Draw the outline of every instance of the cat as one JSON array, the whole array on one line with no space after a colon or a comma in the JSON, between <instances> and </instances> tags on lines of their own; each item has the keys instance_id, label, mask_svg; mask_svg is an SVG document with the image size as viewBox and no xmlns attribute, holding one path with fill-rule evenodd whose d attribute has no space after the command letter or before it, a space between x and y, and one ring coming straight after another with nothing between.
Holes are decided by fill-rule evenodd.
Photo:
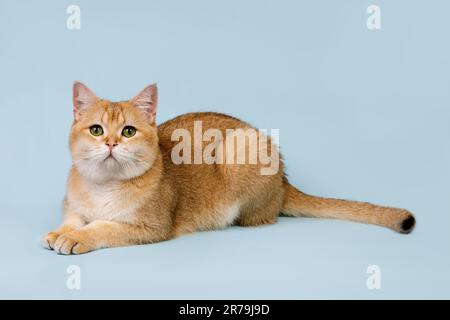
<instances>
[{"instance_id":1,"label":"cat","mask_svg":"<svg viewBox=\"0 0 450 320\"><path fill-rule=\"evenodd\" d=\"M223 114L208 112L184 114L157 126L155 122L158 102L157 84L149 85L130 101L114 102L98 98L85 84L76 81L73 86L73 123L71 128L69 145L73 162L67 181L67 192L63 202L64 218L60 227L44 236L42 245L61 254L80 254L101 248L153 243L167 240L196 231L221 229L233 225L253 227L275 223L280 215L299 217L334 218L378 225L403 233L410 233L415 225L415 217L408 210L374 205L369 203L317 197L303 193L288 182L281 158L276 173L263 175L260 170L265 165L259 160L255 163L220 163L180 164L173 162L173 151L176 146L172 133L181 129L193 134L195 121L201 121L203 129L216 129L223 134L221 140L231 139L226 129L253 129L250 125L236 118ZM266 146L272 155L278 152L277 146L268 139ZM248 143L241 147L248 153L254 140L247 139Z\"/></svg>"}]
</instances>

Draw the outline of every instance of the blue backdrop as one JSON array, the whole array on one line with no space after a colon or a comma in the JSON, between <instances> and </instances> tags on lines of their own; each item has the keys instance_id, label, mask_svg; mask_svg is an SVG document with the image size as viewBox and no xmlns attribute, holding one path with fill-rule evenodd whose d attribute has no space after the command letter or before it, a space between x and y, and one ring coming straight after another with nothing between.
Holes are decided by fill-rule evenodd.
<instances>
[{"instance_id":1,"label":"blue backdrop","mask_svg":"<svg viewBox=\"0 0 450 320\"><path fill-rule=\"evenodd\" d=\"M200 0L180 1L34 1L0 0L0 114L2 126L0 173L0 298L450 298L450 201L450 53L448 12L449 1L375 0L243 1L239 0L215 1ZM407 208L416 214L419 226L411 236L404 236L378 227L338 221L285 218L275 225L256 229L233 228L222 231L198 233L160 244L103 250L80 256L59 256L40 247L40 237L60 223L66 175L71 163L67 145L72 116L71 87L74 80L82 80L101 97L119 100L132 97L147 84L158 81L160 102L157 118L159 122L189 111L219 111L239 117L258 127L280 129L280 141L291 182L309 193L325 196L361 200ZM381 7L381 30L368 30L366 9L371 3ZM81 30L66 28L67 7L73 4L81 8ZM69 265L78 265L81 271L81 290L69 290L66 285ZM366 268L375 264L381 269L381 289L368 290Z\"/></svg>"}]
</instances>

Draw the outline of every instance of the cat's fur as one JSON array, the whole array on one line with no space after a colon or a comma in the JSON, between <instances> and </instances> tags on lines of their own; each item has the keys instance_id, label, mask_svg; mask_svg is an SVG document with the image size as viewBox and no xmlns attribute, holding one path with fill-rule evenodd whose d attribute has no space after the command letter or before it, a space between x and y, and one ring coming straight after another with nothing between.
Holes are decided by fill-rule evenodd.
<instances>
[{"instance_id":1,"label":"cat's fur","mask_svg":"<svg viewBox=\"0 0 450 320\"><path fill-rule=\"evenodd\" d=\"M70 136L70 148L73 160L67 184L67 192L64 202L64 222L58 229L45 235L43 240L44 246L61 254L79 254L102 248L159 242L196 231L221 229L231 225L256 226L275 223L281 213L292 216L344 219L383 226L407 234L414 228L415 220L408 210L373 205L368 203L322 198L305 194L290 184L285 176L281 159L278 172L273 175L261 175L260 169L264 164L174 164L171 158L171 151L176 143L170 139L174 129L185 128L192 133L194 120L202 120L203 129L216 128L225 133L225 129L252 128L248 124L230 116L216 113L188 113L156 126L157 89L155 85L148 86L131 100L117 103L100 99L83 84L76 82L73 89L74 119ZM136 136L126 138L120 134L126 124L137 128ZM96 124L102 125L105 134L98 137L90 134L89 128ZM113 157L108 157L111 149Z\"/></svg>"}]
</instances>

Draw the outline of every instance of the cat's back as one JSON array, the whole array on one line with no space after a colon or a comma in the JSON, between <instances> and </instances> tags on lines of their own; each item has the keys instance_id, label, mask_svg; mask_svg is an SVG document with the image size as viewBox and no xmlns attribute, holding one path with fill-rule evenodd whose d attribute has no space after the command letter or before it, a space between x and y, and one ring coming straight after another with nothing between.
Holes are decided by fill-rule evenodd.
<instances>
[{"instance_id":1,"label":"cat's back","mask_svg":"<svg viewBox=\"0 0 450 320\"><path fill-rule=\"evenodd\" d=\"M183 158L182 164L209 164L205 156L214 154L211 149L222 150L222 156L214 155L215 161L213 166L209 165L205 167L207 171L214 171L217 165L227 164L227 170L245 167L255 169L260 168L262 164L260 158L256 155L256 163L250 161L250 156L248 152L257 150L260 156L261 152L260 148L266 146L268 154L278 154L278 148L275 143L273 146L271 137L263 134L246 122L235 117L220 113L210 112L195 112L193 113L188 113L178 116L159 125L158 129L159 145L162 152L166 168L179 164L173 157L179 158ZM244 157L244 167L236 160L241 152ZM183 152L190 149L189 156L185 157ZM234 156L229 157L229 151L233 151ZM237 166L228 166L228 164L240 164ZM270 152L273 147L275 152ZM177 149L183 149L181 152ZM232 162L228 161L232 158Z\"/></svg>"},{"instance_id":2,"label":"cat's back","mask_svg":"<svg viewBox=\"0 0 450 320\"><path fill-rule=\"evenodd\" d=\"M194 125L202 132L209 129L217 129L224 133L227 129L248 128L252 128L249 124L235 117L220 113L212 112L195 112L191 113L187 113L176 117L163 123L158 126L158 133L161 145L165 147L171 147L174 143L171 138L174 131L178 129L183 129L188 130L192 135L194 132Z\"/></svg>"},{"instance_id":3,"label":"cat's back","mask_svg":"<svg viewBox=\"0 0 450 320\"><path fill-rule=\"evenodd\" d=\"M223 114L211 112L186 113L158 126L159 144L163 156L164 168L164 177L169 181L173 191L177 196L177 200L175 220L175 234L181 234L190 231L222 228L233 223L238 216L240 211L250 206L257 206L267 200L267 197L281 197L283 173L282 162L277 159L269 159L270 163L261 160L259 152L255 155L254 162L250 159L251 150L259 150L259 135L255 139L240 137L242 143L227 143L235 140L235 134L242 129L238 136L251 134L258 131L245 122L234 117ZM268 175L262 172L272 165L272 161L275 165L274 171ZM271 144L267 143L268 154L275 155L279 151L271 152ZM244 162L238 163L239 154L243 156Z\"/></svg>"}]
</instances>

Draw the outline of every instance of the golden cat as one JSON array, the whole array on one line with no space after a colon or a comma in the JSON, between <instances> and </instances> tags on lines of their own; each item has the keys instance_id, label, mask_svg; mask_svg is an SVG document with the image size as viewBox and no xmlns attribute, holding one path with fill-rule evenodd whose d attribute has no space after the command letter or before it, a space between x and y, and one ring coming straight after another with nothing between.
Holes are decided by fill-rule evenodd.
<instances>
[{"instance_id":1,"label":"golden cat","mask_svg":"<svg viewBox=\"0 0 450 320\"><path fill-rule=\"evenodd\" d=\"M261 161L242 163L227 162L178 163L173 159L174 149L178 142L173 140L173 133L178 130L194 134L194 121L200 121L204 130L215 129L222 133L219 143L231 139L228 129L252 129L251 125L229 116L216 113L191 113L182 115L157 126L155 122L158 99L156 85L149 85L130 101L116 102L100 99L82 83L75 82L73 88L73 106L74 120L70 135L70 147L73 163L67 182L67 192L64 201L64 220L60 227L44 236L43 245L61 254L79 254L102 248L152 243L166 240L195 231L220 229L231 225L256 226L275 223L281 214L293 216L342 219L379 225L404 233L411 232L415 224L414 216L407 210L379 206L367 203L316 197L303 193L290 184L286 178L281 159L274 174L262 174L260 170L268 164ZM249 154L253 145L263 140L260 136L256 140L246 139L247 144L239 147ZM278 148L268 139L266 145L269 154L278 154ZM203 148L207 142L202 141Z\"/></svg>"}]
</instances>

